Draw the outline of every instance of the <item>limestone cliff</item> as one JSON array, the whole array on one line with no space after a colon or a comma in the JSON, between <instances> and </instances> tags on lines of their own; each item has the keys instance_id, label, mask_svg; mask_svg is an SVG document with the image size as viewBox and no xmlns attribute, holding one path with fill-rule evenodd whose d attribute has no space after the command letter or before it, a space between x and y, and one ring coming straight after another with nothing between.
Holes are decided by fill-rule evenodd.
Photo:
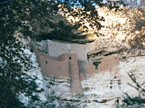
<instances>
[{"instance_id":1,"label":"limestone cliff","mask_svg":"<svg viewBox=\"0 0 145 108\"><path fill-rule=\"evenodd\" d=\"M66 79L56 79L51 77L47 78L46 83L46 92L50 95L56 97L54 102L62 102L75 105L74 108L117 108L117 103L121 104L126 93L130 96L137 97L139 96L145 99L143 90L145 89L144 81L145 77L144 71L145 69L144 65L145 57L145 49L144 51L145 43L144 39L145 35L145 13L144 8L125 8L121 11L117 12L111 11L105 8L99 8L98 11L100 16L104 16L105 20L106 21L102 21L103 28L99 31L99 35L95 39L95 49L89 52L88 53L88 58L92 60L96 66L97 72L95 75L86 80L82 80L83 95L78 95L69 93L69 88L71 81ZM134 108L140 108L139 106ZM141 87L138 86L141 85ZM125 108L127 107L122 107Z\"/></svg>"}]
</instances>

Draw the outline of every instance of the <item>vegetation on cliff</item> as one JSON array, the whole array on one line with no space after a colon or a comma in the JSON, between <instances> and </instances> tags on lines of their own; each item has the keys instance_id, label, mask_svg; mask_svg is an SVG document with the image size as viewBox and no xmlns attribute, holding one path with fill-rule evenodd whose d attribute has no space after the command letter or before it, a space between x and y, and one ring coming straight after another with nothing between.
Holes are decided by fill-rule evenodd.
<instances>
[{"instance_id":1,"label":"vegetation on cliff","mask_svg":"<svg viewBox=\"0 0 145 108\"><path fill-rule=\"evenodd\" d=\"M35 82L36 78L26 73L33 68L32 63L29 56L24 52L25 47L23 46L23 42L20 42L19 38L30 38L35 40L48 39L55 39L67 41L70 41L75 38L76 39L80 38L80 32L78 33L73 32L73 30L76 30L81 27L88 30L87 26L83 25L84 18L88 22L90 27L94 28L96 33L102 26L99 21L104 20L103 17L99 17L97 11L95 8L96 4L101 7L104 6L109 7L109 9L115 9L115 11L120 10L119 7L120 3L110 2L103 3L103 0L63 0L63 2L60 0L20 0L8 0L8 2L0 2L0 23L1 21L0 30L0 94L0 108L23 108L27 107L34 108L38 106L37 102L43 105L39 99L38 95L33 95L34 92L40 92L43 90L37 90L38 86ZM65 19L63 19L59 12L62 12L63 16L64 17L72 16L80 18L74 22L74 25L70 25ZM24 94L30 98L30 102L31 106L27 106L22 102L20 101L19 96L20 94ZM136 40L140 39L141 43L143 41L144 35L140 36L140 34ZM130 43L133 45L134 47L134 43ZM144 31L144 29L141 30ZM45 107L41 106L39 107Z\"/></svg>"},{"instance_id":2,"label":"vegetation on cliff","mask_svg":"<svg viewBox=\"0 0 145 108\"><path fill-rule=\"evenodd\" d=\"M60 21L58 23L54 20L60 8L59 8L61 5L61 11L67 10L69 12L67 13L72 12L71 15L74 16L78 15L80 11L76 13L73 13L73 8L71 7L75 7L78 1L66 0L62 2L58 0L54 1L55 0L31 0L33 1L25 0L10 0L8 1L0 1L0 20L1 24L0 27L0 93L1 91L0 98L0 107L3 108L20 108L27 107L24 103L20 101L19 96L21 94L23 94L31 99L33 103L32 102L30 108L34 107L33 104L34 103L40 100L38 96L33 94L35 92L39 92L42 90L38 90L37 84L35 82L36 78L29 75L27 72L28 71L33 68L32 63L29 56L24 52L25 47L23 46L23 42L20 42L19 38L25 38L38 39L38 36L42 36L44 34L50 34L48 38L55 39L71 40L71 39L74 35L72 31L72 27L65 25L64 27L64 22ZM85 1L79 0L79 5L84 8L81 10L82 14L86 16L88 20L98 28L102 27L101 26L98 21L99 20L97 12L92 4L96 3L100 6L103 6L102 0L98 1L99 0ZM78 20L80 21L76 23L78 26L81 21L83 20Z\"/></svg>"}]
</instances>

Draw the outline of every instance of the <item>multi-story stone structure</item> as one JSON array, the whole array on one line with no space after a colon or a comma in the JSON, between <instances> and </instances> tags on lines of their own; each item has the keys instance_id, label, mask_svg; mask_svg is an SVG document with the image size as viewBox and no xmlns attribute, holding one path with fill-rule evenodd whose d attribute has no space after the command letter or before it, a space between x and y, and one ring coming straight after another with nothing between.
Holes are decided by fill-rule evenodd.
<instances>
[{"instance_id":1,"label":"multi-story stone structure","mask_svg":"<svg viewBox=\"0 0 145 108\"><path fill-rule=\"evenodd\" d=\"M54 76L52 77L61 78L66 78L71 80L71 85L70 90L72 93L81 94L82 94L81 80L87 79L88 77L92 75L96 72L95 67L92 62L87 60L87 52L92 49L93 49L93 44L85 45L76 44L64 43L57 42L48 40L49 41L44 41L40 43L39 42L39 46L35 44L32 45L34 49L34 54L35 52L39 65L40 63L41 70L43 75L49 77Z\"/></svg>"}]
</instances>

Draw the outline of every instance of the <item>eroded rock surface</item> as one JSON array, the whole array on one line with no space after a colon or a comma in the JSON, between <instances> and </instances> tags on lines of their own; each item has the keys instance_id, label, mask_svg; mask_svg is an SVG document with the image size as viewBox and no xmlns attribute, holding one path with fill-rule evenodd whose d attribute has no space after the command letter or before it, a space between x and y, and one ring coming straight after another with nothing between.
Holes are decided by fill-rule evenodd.
<instances>
[{"instance_id":1,"label":"eroded rock surface","mask_svg":"<svg viewBox=\"0 0 145 108\"><path fill-rule=\"evenodd\" d=\"M121 104L122 100L126 93L131 96L140 96L145 99L140 90L135 87L137 86L131 78L131 76L135 76L136 80L142 87L144 90L145 86L144 80L145 78L144 72L145 68L145 59L144 40L143 38L145 29L144 25L138 27L136 22L138 17L138 21L144 24L145 18L142 16L144 15L142 10L134 9L133 10L127 9L123 11L118 12L108 11L105 9L99 9L99 15L105 16L105 22L102 22L103 27L100 32L101 36L97 37L94 45L97 46L93 50L88 52L88 58L96 65L97 73L89 78L81 81L83 91L83 95L79 95L68 93L71 81L65 80L67 81L61 81L59 82L55 80L53 81L48 80L54 84L47 83L50 88L46 88L46 91L55 91L52 95L59 97L57 101L65 102L70 104L74 104L78 108L116 108L116 102ZM129 17L127 16L129 12L130 13ZM132 17L132 20L129 18ZM141 16L139 19L139 15ZM137 14L138 11L138 16ZM50 79L52 78L47 78Z\"/></svg>"}]
</instances>

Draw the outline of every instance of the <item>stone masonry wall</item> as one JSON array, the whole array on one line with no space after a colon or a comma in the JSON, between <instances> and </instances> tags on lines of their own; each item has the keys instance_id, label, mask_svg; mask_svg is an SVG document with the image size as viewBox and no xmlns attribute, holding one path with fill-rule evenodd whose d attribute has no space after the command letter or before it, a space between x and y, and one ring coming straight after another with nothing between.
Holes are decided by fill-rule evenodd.
<instances>
[{"instance_id":1,"label":"stone masonry wall","mask_svg":"<svg viewBox=\"0 0 145 108\"><path fill-rule=\"evenodd\" d=\"M64 59L69 61L69 72L71 80L71 92L73 93L82 94L82 88L79 76L79 68L77 56L76 54L63 54L63 55L59 57L62 59Z\"/></svg>"},{"instance_id":2,"label":"stone masonry wall","mask_svg":"<svg viewBox=\"0 0 145 108\"><path fill-rule=\"evenodd\" d=\"M94 44L84 45L78 44L62 43L54 41L48 40L48 43L43 41L38 44L38 46L34 44L33 43L34 52L37 57L37 61L39 62L41 69L43 75L47 77L63 78L71 79L71 83L70 90L72 93L81 94L82 94L83 90L82 92L81 80L84 80L91 76L96 72L95 67L92 63L87 60L87 52L92 49L94 49ZM45 46L47 45L48 47ZM43 47L44 46L46 47Z\"/></svg>"},{"instance_id":3,"label":"stone masonry wall","mask_svg":"<svg viewBox=\"0 0 145 108\"><path fill-rule=\"evenodd\" d=\"M48 40L48 54L49 56L58 57L63 54L66 53L73 53L77 54L79 60L83 61L87 61L87 53L91 50L95 48L95 47L94 43L89 44L87 45L77 44L67 43L63 43L55 41Z\"/></svg>"},{"instance_id":4,"label":"stone masonry wall","mask_svg":"<svg viewBox=\"0 0 145 108\"><path fill-rule=\"evenodd\" d=\"M98 72L106 72L117 73L119 68L118 68L120 60L118 56L109 56L111 57L107 57L101 60L101 62L98 66Z\"/></svg>"}]
</instances>

